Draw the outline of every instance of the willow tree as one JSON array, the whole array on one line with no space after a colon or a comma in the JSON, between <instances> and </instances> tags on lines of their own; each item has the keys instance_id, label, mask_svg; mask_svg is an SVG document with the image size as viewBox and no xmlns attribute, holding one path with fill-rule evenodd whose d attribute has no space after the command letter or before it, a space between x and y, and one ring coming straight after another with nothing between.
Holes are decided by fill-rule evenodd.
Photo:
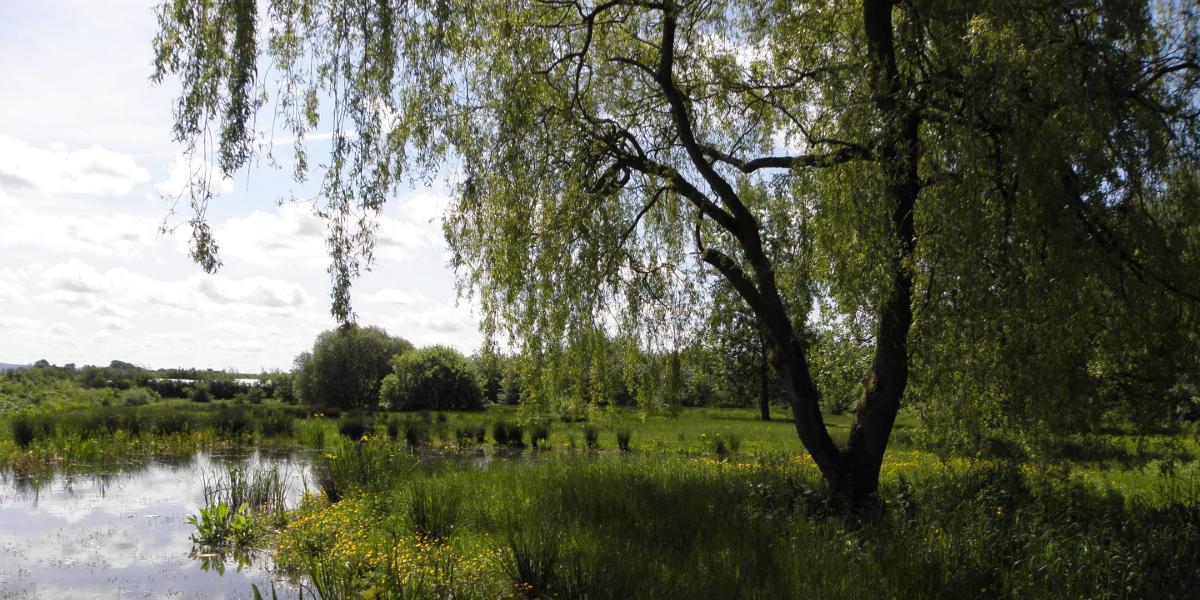
<instances>
[{"instance_id":1,"label":"willow tree","mask_svg":"<svg viewBox=\"0 0 1200 600\"><path fill-rule=\"evenodd\" d=\"M295 139L295 175L309 173L306 133L332 133L321 174L321 213L327 220L335 315L350 316L349 282L371 258L375 215L401 184L447 176L454 198L444 225L465 292L479 296L489 334L510 337L549 374L570 366L560 350L613 332L646 343L691 327L708 277L724 278L763 326L772 363L793 409L798 436L835 492L856 501L873 497L889 436L909 383L910 360L928 373L927 386L964 414L1039 415L1077 395L1062 373L1087 373L1097 350L1091 336L1118 331L1139 308L1130 298L1151 298L1181 318L1194 319L1196 249L1197 17L1187 3L892 0L835 1L531 0L169 0L160 8L155 79L178 75L184 87L175 109L175 136L194 152L208 152L225 174L236 172L259 154L254 119L267 106ZM869 331L874 349L847 441L837 444L824 427L810 364L811 308L817 299ZM208 270L221 264L203 214L212 189L199 177L191 186L195 258ZM1007 424L1056 421L1022 417Z\"/></svg>"}]
</instances>

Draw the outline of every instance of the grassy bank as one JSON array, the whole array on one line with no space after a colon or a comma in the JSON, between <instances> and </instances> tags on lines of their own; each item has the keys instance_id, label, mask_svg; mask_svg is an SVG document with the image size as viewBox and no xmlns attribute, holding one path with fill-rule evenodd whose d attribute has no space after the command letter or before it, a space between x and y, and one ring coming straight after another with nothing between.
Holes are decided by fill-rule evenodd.
<instances>
[{"instance_id":1,"label":"grassy bank","mask_svg":"<svg viewBox=\"0 0 1200 600\"><path fill-rule=\"evenodd\" d=\"M556 450L540 453L535 460L493 461L482 467L470 460L417 461L395 445L379 441L341 445L328 455L339 489L337 502L314 495L297 511L273 548L280 566L306 578L322 598L381 597L721 598L1174 597L1200 583L1192 564L1200 546L1200 509L1194 484L1150 504L1093 485L1062 470L1040 470L990 462L942 461L919 451L899 451L885 471L884 494L890 509L868 520L844 518L825 504L818 475L810 462L795 456L744 456L720 460L713 456Z\"/></svg>"},{"instance_id":2,"label":"grassy bank","mask_svg":"<svg viewBox=\"0 0 1200 600\"><path fill-rule=\"evenodd\" d=\"M598 410L585 421L534 418L508 406L463 413L328 415L290 406L162 401L136 406L54 407L0 417L0 467L33 473L86 468L140 456L177 455L220 446L296 446L322 449L309 498L285 517L272 513L267 542L278 566L319 597L432 598L746 598L825 597L935 598L1188 597L1200 582L1192 565L1200 547L1200 464L1194 434L1152 435L1118 432L1064 446L1060 459L1031 463L938 456L919 446L912 417L901 418L883 470L884 512L866 519L850 519L826 505L820 478L786 418L763 423L752 409L686 409L676 415L645 415L632 410ZM829 416L830 431L845 436L850 417Z\"/></svg>"}]
</instances>

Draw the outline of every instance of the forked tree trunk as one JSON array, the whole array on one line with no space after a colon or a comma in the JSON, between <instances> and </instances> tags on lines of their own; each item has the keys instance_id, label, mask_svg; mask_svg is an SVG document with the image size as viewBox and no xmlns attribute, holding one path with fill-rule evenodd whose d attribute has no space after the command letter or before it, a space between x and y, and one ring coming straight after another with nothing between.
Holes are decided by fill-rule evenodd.
<instances>
[{"instance_id":1,"label":"forked tree trunk","mask_svg":"<svg viewBox=\"0 0 1200 600\"><path fill-rule=\"evenodd\" d=\"M837 447L825 428L819 405L819 396L808 367L805 349L785 320L765 318L775 363L793 409L797 433L829 484L834 495L855 508L876 504L880 469L908 379L907 341L911 324L912 277L907 265L915 248L913 211L921 187L917 169L919 113L905 96L894 54L892 0L863 0L863 18L875 92L874 102L883 122L876 157L886 178L885 194L892 203L891 228L896 246L890 263L892 278L888 297L879 308L874 357L865 388L854 409L855 417L845 446Z\"/></svg>"}]
</instances>

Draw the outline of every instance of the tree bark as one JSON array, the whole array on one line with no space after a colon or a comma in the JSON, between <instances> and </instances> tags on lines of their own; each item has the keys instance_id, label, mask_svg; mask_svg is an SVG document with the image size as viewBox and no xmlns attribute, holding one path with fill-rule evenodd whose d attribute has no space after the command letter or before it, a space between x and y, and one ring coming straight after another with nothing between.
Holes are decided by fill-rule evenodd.
<instances>
[{"instance_id":1,"label":"tree bark","mask_svg":"<svg viewBox=\"0 0 1200 600\"><path fill-rule=\"evenodd\" d=\"M759 400L761 419L765 421L770 421L769 382L769 369L765 335L762 328L761 323L757 323L757 330L760 344L759 347L759 366L760 396Z\"/></svg>"},{"instance_id":2,"label":"tree bark","mask_svg":"<svg viewBox=\"0 0 1200 600\"><path fill-rule=\"evenodd\" d=\"M863 393L855 407L855 417L844 453L848 474L846 494L851 498L860 499L876 496L880 468L908 380L908 357L907 342L912 320L911 300L913 283L909 263L915 247L913 212L921 186L918 172L920 116L913 99L907 94L896 64L893 35L892 0L863 0L863 17L875 91L874 102L884 123L877 157L886 178L885 193L893 204L891 223L896 245L891 260L892 281L889 296L880 307L873 364Z\"/></svg>"}]
</instances>

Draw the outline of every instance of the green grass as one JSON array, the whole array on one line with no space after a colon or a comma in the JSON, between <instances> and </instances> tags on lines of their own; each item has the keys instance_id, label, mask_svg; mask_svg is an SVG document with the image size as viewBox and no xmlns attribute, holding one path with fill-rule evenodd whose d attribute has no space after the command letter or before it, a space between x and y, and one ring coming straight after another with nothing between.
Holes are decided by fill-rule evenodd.
<instances>
[{"instance_id":1,"label":"green grass","mask_svg":"<svg viewBox=\"0 0 1200 600\"><path fill-rule=\"evenodd\" d=\"M321 556L351 572L359 590L385 587L387 581L424 582L425 597L678 598L889 598L994 597L1027 598L1174 597L1200 586L1200 575L1191 567L1200 548L1200 504L1184 495L1150 506L1061 474L988 463L943 465L935 460L893 467L886 473L883 493L891 509L867 522L839 516L825 506L816 470L801 460L728 460L678 455L565 452L528 461L494 461L487 469L445 461L435 469L413 471L403 484L348 496L332 504L313 498L296 515L277 543L274 554L282 567L304 573L306 556ZM431 542L426 521L412 517L413 488L422 489L421 512L451 515L436 522L454 524L453 533Z\"/></svg>"},{"instance_id":2,"label":"green grass","mask_svg":"<svg viewBox=\"0 0 1200 600\"><path fill-rule=\"evenodd\" d=\"M549 597L554 598L743 598L824 597L942 598L1177 597L1200 588L1193 561L1200 548L1200 453L1194 431L1140 435L1126 431L1067 441L1036 465L939 456L921 447L914 417L901 414L882 472L881 492L888 508L873 519L853 520L829 508L818 473L800 445L786 411L774 409L775 421L763 422L754 409L684 409L675 416L645 414L631 409L595 409L585 421L536 418L510 406L480 412L376 415L362 419L363 428L296 408L161 401L139 406L48 407L6 416L0 430L0 468L81 468L140 455L183 454L214 445L278 445L323 448L314 495L287 516L272 549L277 564L326 597L433 598ZM827 417L830 433L841 440L848 433L850 415ZM630 452L619 451L618 432L630 435ZM524 459L479 461L480 456L520 456ZM525 450L508 442L521 429ZM588 448L588 431L593 431L599 447Z\"/></svg>"}]
</instances>

